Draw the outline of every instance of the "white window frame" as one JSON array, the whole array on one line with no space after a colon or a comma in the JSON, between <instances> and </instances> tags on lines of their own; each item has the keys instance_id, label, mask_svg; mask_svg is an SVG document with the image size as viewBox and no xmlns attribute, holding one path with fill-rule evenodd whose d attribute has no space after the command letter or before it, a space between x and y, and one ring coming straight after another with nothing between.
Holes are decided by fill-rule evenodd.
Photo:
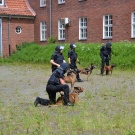
<instances>
[{"instance_id":1,"label":"white window frame","mask_svg":"<svg viewBox=\"0 0 135 135\"><path fill-rule=\"evenodd\" d=\"M59 21L58 19L58 40L65 40L65 35L66 37L65 32L65 26L60 19Z\"/></svg>"},{"instance_id":2,"label":"white window frame","mask_svg":"<svg viewBox=\"0 0 135 135\"><path fill-rule=\"evenodd\" d=\"M22 28L19 26L17 26L15 30L16 34L21 34L22 32Z\"/></svg>"},{"instance_id":3,"label":"white window frame","mask_svg":"<svg viewBox=\"0 0 135 135\"><path fill-rule=\"evenodd\" d=\"M87 38L87 18L85 17L83 18L79 18L79 40L86 40Z\"/></svg>"},{"instance_id":4,"label":"white window frame","mask_svg":"<svg viewBox=\"0 0 135 135\"><path fill-rule=\"evenodd\" d=\"M135 38L135 12L132 12L131 15L131 38Z\"/></svg>"},{"instance_id":5,"label":"white window frame","mask_svg":"<svg viewBox=\"0 0 135 135\"><path fill-rule=\"evenodd\" d=\"M113 24L112 15L104 15L103 18L103 39L112 39L113 29Z\"/></svg>"},{"instance_id":6,"label":"white window frame","mask_svg":"<svg viewBox=\"0 0 135 135\"><path fill-rule=\"evenodd\" d=\"M40 7L45 7L46 5L46 0L40 0Z\"/></svg>"},{"instance_id":7,"label":"white window frame","mask_svg":"<svg viewBox=\"0 0 135 135\"><path fill-rule=\"evenodd\" d=\"M46 30L47 32L46 26L46 22L42 22L44 21L40 22L40 41L46 41Z\"/></svg>"},{"instance_id":8,"label":"white window frame","mask_svg":"<svg viewBox=\"0 0 135 135\"><path fill-rule=\"evenodd\" d=\"M3 5L4 5L4 0L2 0L2 3L1 1L0 6Z\"/></svg>"},{"instance_id":9,"label":"white window frame","mask_svg":"<svg viewBox=\"0 0 135 135\"><path fill-rule=\"evenodd\" d=\"M65 0L58 0L58 4L62 4L65 3Z\"/></svg>"}]
</instances>

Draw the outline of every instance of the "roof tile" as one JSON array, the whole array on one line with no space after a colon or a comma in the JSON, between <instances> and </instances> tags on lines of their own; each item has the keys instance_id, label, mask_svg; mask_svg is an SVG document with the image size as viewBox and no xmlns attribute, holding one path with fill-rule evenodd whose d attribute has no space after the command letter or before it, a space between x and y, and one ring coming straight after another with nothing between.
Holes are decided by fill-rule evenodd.
<instances>
[{"instance_id":1,"label":"roof tile","mask_svg":"<svg viewBox=\"0 0 135 135\"><path fill-rule=\"evenodd\" d=\"M36 15L32 8L30 7L28 2L26 1L28 0L6 0L6 1L5 5L7 6L0 6L0 14L5 15L14 15L29 16L35 16Z\"/></svg>"}]
</instances>

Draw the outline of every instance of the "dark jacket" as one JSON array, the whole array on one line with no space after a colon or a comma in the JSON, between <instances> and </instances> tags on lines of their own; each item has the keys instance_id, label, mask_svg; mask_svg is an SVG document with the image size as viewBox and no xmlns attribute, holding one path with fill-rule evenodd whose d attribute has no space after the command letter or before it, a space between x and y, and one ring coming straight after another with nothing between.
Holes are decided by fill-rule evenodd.
<instances>
[{"instance_id":1,"label":"dark jacket","mask_svg":"<svg viewBox=\"0 0 135 135\"><path fill-rule=\"evenodd\" d=\"M54 62L60 65L62 62L63 64L63 60L65 60L63 54L61 54L54 52L52 56L51 55L51 60L54 60ZM56 68L55 69L58 67L52 64L52 68Z\"/></svg>"},{"instance_id":2,"label":"dark jacket","mask_svg":"<svg viewBox=\"0 0 135 135\"><path fill-rule=\"evenodd\" d=\"M111 55L112 51L110 47L109 49L106 45L104 46L102 46L100 50L100 56L101 58L105 57L109 57L107 58L111 59Z\"/></svg>"}]
</instances>

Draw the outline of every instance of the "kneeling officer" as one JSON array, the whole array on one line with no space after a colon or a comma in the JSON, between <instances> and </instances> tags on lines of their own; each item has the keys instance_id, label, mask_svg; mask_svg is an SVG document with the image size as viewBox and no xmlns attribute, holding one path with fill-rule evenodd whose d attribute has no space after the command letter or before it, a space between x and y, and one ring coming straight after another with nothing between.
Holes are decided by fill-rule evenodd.
<instances>
[{"instance_id":1,"label":"kneeling officer","mask_svg":"<svg viewBox=\"0 0 135 135\"><path fill-rule=\"evenodd\" d=\"M64 76L64 75L67 71L69 67L70 66L66 63L62 63L52 74L49 79L46 87L46 90L48 94L50 102L49 104L55 104L56 102L56 93L59 92L62 94L63 91L64 95L64 105L71 106L75 105L70 102L69 101L69 86L66 84L65 83L64 78L63 80ZM46 105L46 99L42 99L38 97L37 98L34 104L35 104L36 107L37 105L38 104Z\"/></svg>"}]
</instances>

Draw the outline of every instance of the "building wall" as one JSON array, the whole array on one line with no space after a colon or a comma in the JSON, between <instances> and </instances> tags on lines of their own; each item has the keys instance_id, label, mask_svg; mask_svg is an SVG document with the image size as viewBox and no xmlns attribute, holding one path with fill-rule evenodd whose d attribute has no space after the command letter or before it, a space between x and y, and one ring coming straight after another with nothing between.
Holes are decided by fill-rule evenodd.
<instances>
[{"instance_id":1,"label":"building wall","mask_svg":"<svg viewBox=\"0 0 135 135\"><path fill-rule=\"evenodd\" d=\"M10 23L10 33L9 30L9 20L7 18L3 18L2 21L2 32L3 48L3 52L4 56L9 56L9 46L10 44L11 53L16 50L16 45L22 44L24 42L34 42L34 24L33 20L27 19L15 19L11 18ZM15 31L15 30L17 26L20 26L22 29L22 33L18 34Z\"/></svg>"},{"instance_id":2,"label":"building wall","mask_svg":"<svg viewBox=\"0 0 135 135\"><path fill-rule=\"evenodd\" d=\"M127 40L134 41L134 39L131 39L131 12L135 10L135 1L131 0L130 1L126 0L97 0L99 1L92 0L88 1L90 0L80 2L77 0L74 1L70 0L66 0L65 4L59 5L58 6L57 1L53 1L53 10L53 35L57 35L58 33L58 28L57 23L54 23L55 22L57 22L59 18L69 17L67 18L69 18L71 22L69 27L68 27L66 32L67 36L67 42L78 42L79 40L79 18L82 17L86 17L88 22L87 23L88 33L87 40L85 41L80 41L83 42L104 42L103 35L103 15L106 15L111 14L113 17L113 37L111 41L115 42L123 40Z\"/></svg>"},{"instance_id":3,"label":"building wall","mask_svg":"<svg viewBox=\"0 0 135 135\"><path fill-rule=\"evenodd\" d=\"M113 18L113 36L111 40L109 39L110 41L115 42L123 40L135 41L134 37L132 40L131 35L131 12L135 11L135 1L133 0L97 0L99 1L91 0L87 0L79 2L78 0L65 0L65 4L58 4L58 0L52 0L52 36L57 38L58 40L58 19L68 17L70 20L70 26L66 28L66 39L64 42L85 42L90 43L88 42L93 42L97 43L106 42L107 39L103 39L103 16L106 15L111 14ZM44 44L48 42L40 42L40 26L39 22L42 21L46 21L47 23L47 39L49 38L50 32L50 4L50 0L47 1L46 7L44 7L40 8L40 0L38 2L35 0L29 0L29 3L36 13L35 26L35 34L34 38L37 43ZM81 17L86 17L87 19L87 40L79 40L79 18ZM64 41L57 41L59 42L63 42Z\"/></svg>"},{"instance_id":4,"label":"building wall","mask_svg":"<svg viewBox=\"0 0 135 135\"><path fill-rule=\"evenodd\" d=\"M47 26L47 39L49 38L50 32L50 25L49 21L50 23L49 16L50 11L49 7L50 9L50 4L49 0L47 0L47 1L46 5L48 5L44 7L40 7L40 0L36 1L38 0L28 0L30 5L36 13L36 16L34 25L34 29L35 35L34 33L35 42L39 44L44 44L47 42L45 41L40 41L40 22L42 21L46 22Z\"/></svg>"}]
</instances>

